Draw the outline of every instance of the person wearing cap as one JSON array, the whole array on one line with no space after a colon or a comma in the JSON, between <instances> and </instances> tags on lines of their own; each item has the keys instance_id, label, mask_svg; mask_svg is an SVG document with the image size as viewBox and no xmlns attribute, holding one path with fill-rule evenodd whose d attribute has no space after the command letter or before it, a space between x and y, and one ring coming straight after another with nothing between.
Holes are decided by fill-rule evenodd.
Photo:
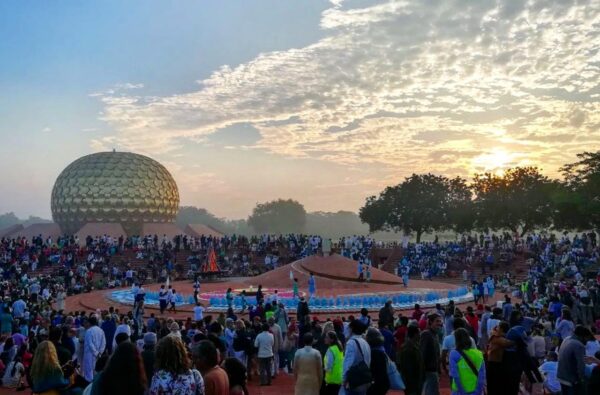
<instances>
[{"instance_id":1,"label":"person wearing cap","mask_svg":"<svg viewBox=\"0 0 600 395\"><path fill-rule=\"evenodd\" d=\"M146 377L150 378L154 375L155 371L155 351L157 340L156 334L152 332L149 332L144 335L143 340L143 351L141 352L141 356L143 361Z\"/></svg>"},{"instance_id":2,"label":"person wearing cap","mask_svg":"<svg viewBox=\"0 0 600 395\"><path fill-rule=\"evenodd\" d=\"M112 346L111 350L115 350L117 346L116 339L117 336L121 333L126 333L130 338L131 334L131 327L128 325L127 320L128 322L127 317L123 317L121 320L120 324L116 327L113 338L112 342Z\"/></svg>"}]
</instances>

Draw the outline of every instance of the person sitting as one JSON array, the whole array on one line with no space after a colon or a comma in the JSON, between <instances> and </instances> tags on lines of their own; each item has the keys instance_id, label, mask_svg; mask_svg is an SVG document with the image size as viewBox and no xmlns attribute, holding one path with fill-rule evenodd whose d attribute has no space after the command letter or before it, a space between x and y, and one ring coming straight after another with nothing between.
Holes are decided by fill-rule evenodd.
<instances>
[{"instance_id":1,"label":"person sitting","mask_svg":"<svg viewBox=\"0 0 600 395\"><path fill-rule=\"evenodd\" d=\"M2 387L9 388L24 389L24 382L25 368L21 361L19 355L13 360L7 364L2 379Z\"/></svg>"},{"instance_id":2,"label":"person sitting","mask_svg":"<svg viewBox=\"0 0 600 395\"><path fill-rule=\"evenodd\" d=\"M70 384L69 379L65 378L63 370L60 364L56 348L52 342L48 341L43 341L36 349L32 363L30 373L30 383L33 394L39 394L50 391L57 391L65 393ZM82 392L78 389L68 392L72 394Z\"/></svg>"}]
</instances>

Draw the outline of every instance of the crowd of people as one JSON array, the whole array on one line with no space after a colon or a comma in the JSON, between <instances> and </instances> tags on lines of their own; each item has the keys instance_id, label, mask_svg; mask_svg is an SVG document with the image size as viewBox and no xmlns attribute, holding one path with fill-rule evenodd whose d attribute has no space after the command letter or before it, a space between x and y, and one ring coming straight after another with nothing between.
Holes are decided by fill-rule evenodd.
<instances>
[{"instance_id":1,"label":"crowd of people","mask_svg":"<svg viewBox=\"0 0 600 395\"><path fill-rule=\"evenodd\" d=\"M399 275L408 274L420 275L422 279L431 279L435 277L441 277L448 276L450 270L471 271L475 273L476 269L481 268L481 273L485 274L487 269L499 265L503 265L507 267L513 262L515 254L521 253L527 242L506 232L501 235L483 233L478 236L463 236L460 240L440 242L436 236L435 241L410 244L405 244L403 258L399 263L397 271Z\"/></svg>"},{"instance_id":2,"label":"crowd of people","mask_svg":"<svg viewBox=\"0 0 600 395\"><path fill-rule=\"evenodd\" d=\"M23 389L29 386L34 393L53 391L63 394L136 393L143 394L248 394L247 381L255 379L262 385L276 384L278 375L294 375L296 394L380 394L403 387L406 394L437 394L447 377L452 394L517 394L522 386L543 386L548 394L600 394L600 345L593 335L600 332L600 276L596 275L600 252L594 234L582 234L575 237L533 234L523 239L507 237L466 238L456 243L432 243L406 246L408 262L457 256L483 265L483 274L472 280L474 303L458 306L454 302L425 309L418 305L408 313L395 310L389 300L373 318L365 307L355 316L348 315L321 319L311 315L310 299L300 297L296 311L289 311L273 297L265 294L262 307L237 316L233 309L217 315L208 315L199 303L193 310L193 315L184 319L170 319L168 309L160 314L145 314L143 292L130 312L111 308L93 313L63 309L67 291L87 281L87 275L119 253L119 249L136 248L143 254L159 253L162 265L170 250L197 248L183 237L179 243L155 238L116 240L90 239L81 247L74 239L44 240L36 237L30 244L3 240L1 246L3 281L0 285L0 375L3 387ZM529 268L523 281L505 283L485 272L489 251L526 255ZM289 250L301 254L317 253L328 242L316 237L256 238L262 252L285 242ZM375 242L365 236L342 239L336 246L344 255L370 267L369 252ZM64 266L65 276L29 276L33 261L40 267L52 263ZM199 249L208 248L210 242L200 240Z\"/></svg>"}]
</instances>

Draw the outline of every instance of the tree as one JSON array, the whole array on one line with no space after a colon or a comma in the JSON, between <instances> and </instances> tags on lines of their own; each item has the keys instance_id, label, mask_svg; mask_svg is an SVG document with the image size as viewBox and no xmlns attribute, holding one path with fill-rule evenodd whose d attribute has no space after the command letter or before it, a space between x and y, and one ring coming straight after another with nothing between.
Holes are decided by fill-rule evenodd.
<instances>
[{"instance_id":1,"label":"tree","mask_svg":"<svg viewBox=\"0 0 600 395\"><path fill-rule=\"evenodd\" d=\"M554 201L556 206L554 222L556 226L560 228L583 229L594 229L600 232L600 151L594 152L584 152L577 155L579 161L563 166L561 169L565 178L565 182L562 186L560 192L554 196Z\"/></svg>"},{"instance_id":2,"label":"tree","mask_svg":"<svg viewBox=\"0 0 600 395\"><path fill-rule=\"evenodd\" d=\"M302 204L294 200L290 199L287 200L279 199L277 200L256 205L252 213L248 219L248 225L254 229L257 233L273 233L277 234L296 233L303 233L306 223L306 212Z\"/></svg>"},{"instance_id":3,"label":"tree","mask_svg":"<svg viewBox=\"0 0 600 395\"><path fill-rule=\"evenodd\" d=\"M0 229L4 229L17 224L21 224L26 227L32 224L43 223L49 223L53 221L35 216L30 216L24 220L17 217L13 212L10 212L0 215Z\"/></svg>"},{"instance_id":4,"label":"tree","mask_svg":"<svg viewBox=\"0 0 600 395\"><path fill-rule=\"evenodd\" d=\"M210 226L216 230L223 233L231 233L230 227L224 220L217 217L205 209L191 206L183 206L179 208L176 218L176 224L181 228L185 228L186 225L191 224L202 224Z\"/></svg>"},{"instance_id":5,"label":"tree","mask_svg":"<svg viewBox=\"0 0 600 395\"><path fill-rule=\"evenodd\" d=\"M362 221L368 224L371 232L382 230L401 231L405 234L416 233L417 242L419 242L423 233L456 227L461 229L470 227L467 221L457 218L462 210L468 209L470 200L470 193L465 180L458 177L454 179L431 174L413 175L400 184L393 187L387 187L380 195L367 198L365 205L360 210L359 215Z\"/></svg>"},{"instance_id":6,"label":"tree","mask_svg":"<svg viewBox=\"0 0 600 395\"><path fill-rule=\"evenodd\" d=\"M447 225L459 234L470 232L473 228L476 220L476 214L474 204L472 198L472 193L471 189L467 184L465 179L458 177L448 180Z\"/></svg>"},{"instance_id":7,"label":"tree","mask_svg":"<svg viewBox=\"0 0 600 395\"><path fill-rule=\"evenodd\" d=\"M476 174L472 186L475 193L474 203L477 214L477 223L480 228L501 229L509 229L516 233L520 232L521 236L537 227L545 227L551 224L552 204L551 196L556 184L542 175L536 167L516 167L505 171L503 175L498 175L490 173Z\"/></svg>"},{"instance_id":8,"label":"tree","mask_svg":"<svg viewBox=\"0 0 600 395\"><path fill-rule=\"evenodd\" d=\"M369 230L368 226L364 224L356 213L350 211L324 212L319 211L315 212L307 213L307 220L305 230L307 234L318 234L324 237L335 239L354 234L366 234Z\"/></svg>"},{"instance_id":9,"label":"tree","mask_svg":"<svg viewBox=\"0 0 600 395\"><path fill-rule=\"evenodd\" d=\"M13 213L15 212L11 212L0 215L0 229L2 229L21 223L21 220Z\"/></svg>"}]
</instances>

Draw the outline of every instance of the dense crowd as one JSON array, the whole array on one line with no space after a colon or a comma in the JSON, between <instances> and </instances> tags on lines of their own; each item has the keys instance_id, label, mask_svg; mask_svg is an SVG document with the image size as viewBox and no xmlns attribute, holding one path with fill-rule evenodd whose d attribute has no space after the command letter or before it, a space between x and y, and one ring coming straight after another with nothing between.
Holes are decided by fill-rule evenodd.
<instances>
[{"instance_id":1,"label":"dense crowd","mask_svg":"<svg viewBox=\"0 0 600 395\"><path fill-rule=\"evenodd\" d=\"M146 314L142 292L129 312L111 308L91 313L82 311L65 312L66 290L85 283L88 273L104 265L122 249L136 248L136 253L154 255L154 261L164 264L171 250L202 251L210 246L210 241L180 239L179 243L153 237L122 240L89 239L82 248L74 239L53 241L34 239L30 244L2 240L3 281L0 285L0 375L3 387L22 389L29 386L34 394L50 391L67 394L248 394L247 382L255 378L263 385L272 385L282 373L295 376L295 394L385 394L390 389L403 387L406 394L439 394L440 380L449 377L452 394L517 394L521 387L542 385L548 394L600 394L600 345L593 335L600 332L600 303L599 248L592 233L575 237L535 234L520 239L508 237L466 238L456 243L433 243L407 246L408 260L431 257L431 263L442 257L459 256L464 265L468 260L484 267L484 274L470 278L475 303L457 307L454 302L425 309L418 305L408 314L396 311L388 301L374 317L364 307L358 316L341 316L322 319L311 316L310 299L301 298L296 311L290 312L272 295L264 295L260 309L252 309L248 315L229 310L225 314L207 315L203 306L197 303L191 316L181 320L170 318L168 310L163 314ZM489 251L526 255L529 268L522 281L503 284L485 271ZM329 242L315 236L264 237L250 239L250 250L273 251L283 244L298 256L319 252ZM373 245L372 239L357 236L340 240L335 247L361 265L371 266L369 253ZM55 262L68 270L65 276L28 276L34 260L39 267ZM498 288L501 300L493 294Z\"/></svg>"}]
</instances>

